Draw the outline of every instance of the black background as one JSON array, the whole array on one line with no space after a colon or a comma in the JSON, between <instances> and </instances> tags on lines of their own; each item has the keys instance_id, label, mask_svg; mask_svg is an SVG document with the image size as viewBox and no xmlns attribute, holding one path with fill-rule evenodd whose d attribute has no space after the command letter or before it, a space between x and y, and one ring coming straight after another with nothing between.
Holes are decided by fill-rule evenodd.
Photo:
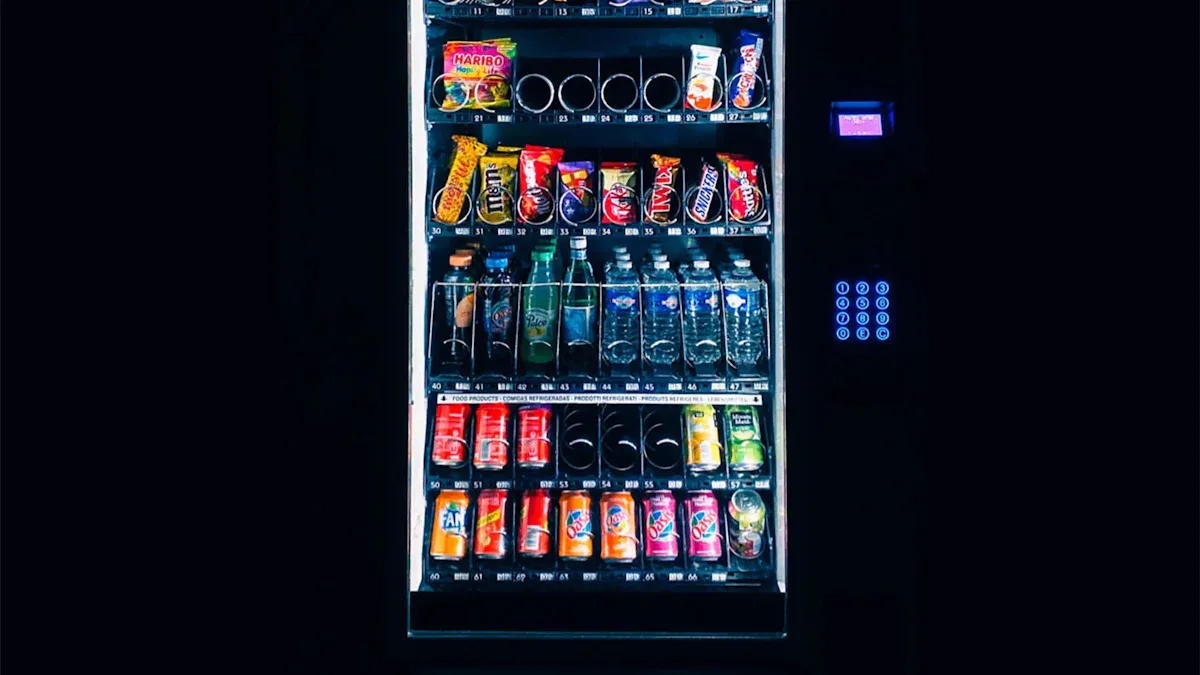
<instances>
[{"instance_id":1,"label":"black background","mask_svg":"<svg viewBox=\"0 0 1200 675\"><path fill-rule=\"evenodd\" d=\"M180 670L210 659L224 669L287 672L404 671L386 660L386 501L403 491L403 477L384 469L404 443L405 371L392 336L405 334L403 247L403 72L387 62L388 25L378 6L300 0L267 5L5 5L5 403L6 658L49 668L63 660ZM427 663L486 663L510 654L552 667L565 663L690 664L798 660L814 672L981 672L1015 667L1082 669L1084 662L1149 672L1195 660L1196 478L1196 76L1191 34L1175 37L1123 13L1108 25L1092 12L1005 9L926 4L805 4L789 67L789 118L813 144L787 148L789 176L805 196L847 178L821 148L829 98L895 98L899 125L926 139L903 153L918 199L891 278L896 289L920 289L909 337L924 349L905 354L906 391L926 391L902 409L839 407L817 393L833 365L819 355L829 330L827 285L812 284L841 263L831 243L809 240L837 229L819 195L788 204L805 225L794 245L798 317L816 317L788 364L813 381L810 400L788 402L816 418L803 427L809 539L805 634L784 653L712 646L713 652L573 645L510 645L464 654L449 644L425 655ZM1146 111L1173 111L1184 123L1159 132Z\"/></svg>"}]
</instances>

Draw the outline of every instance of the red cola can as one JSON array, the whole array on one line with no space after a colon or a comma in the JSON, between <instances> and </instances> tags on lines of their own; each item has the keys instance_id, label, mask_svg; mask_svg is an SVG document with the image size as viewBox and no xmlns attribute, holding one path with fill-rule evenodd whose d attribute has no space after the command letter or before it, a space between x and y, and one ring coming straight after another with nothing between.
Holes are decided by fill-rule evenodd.
<instances>
[{"instance_id":1,"label":"red cola can","mask_svg":"<svg viewBox=\"0 0 1200 675\"><path fill-rule=\"evenodd\" d=\"M550 552L550 534L549 521L551 498L548 489L527 490L523 493L519 516L518 553L523 556L532 557L544 557Z\"/></svg>"},{"instance_id":2,"label":"red cola can","mask_svg":"<svg viewBox=\"0 0 1200 675\"><path fill-rule=\"evenodd\" d=\"M466 431L471 408L468 404L454 403L438 404L435 414L432 459L433 464L440 466L459 467L465 463L468 445Z\"/></svg>"},{"instance_id":3,"label":"red cola can","mask_svg":"<svg viewBox=\"0 0 1200 675\"><path fill-rule=\"evenodd\" d=\"M551 455L550 429L551 425L551 409L549 405L541 404L537 405L525 405L518 409L518 444L517 465L523 468L536 469L544 468L550 461Z\"/></svg>"},{"instance_id":4,"label":"red cola can","mask_svg":"<svg viewBox=\"0 0 1200 675\"><path fill-rule=\"evenodd\" d=\"M689 491L685 506L688 529L688 557L693 560L708 561L719 560L722 556L722 541L719 524L719 512L715 495L709 489Z\"/></svg>"},{"instance_id":5,"label":"red cola can","mask_svg":"<svg viewBox=\"0 0 1200 675\"><path fill-rule=\"evenodd\" d=\"M509 420L510 416L508 404L494 402L480 405L476 411L474 456L473 461L476 469L484 471L504 470L508 462L509 430Z\"/></svg>"}]
</instances>

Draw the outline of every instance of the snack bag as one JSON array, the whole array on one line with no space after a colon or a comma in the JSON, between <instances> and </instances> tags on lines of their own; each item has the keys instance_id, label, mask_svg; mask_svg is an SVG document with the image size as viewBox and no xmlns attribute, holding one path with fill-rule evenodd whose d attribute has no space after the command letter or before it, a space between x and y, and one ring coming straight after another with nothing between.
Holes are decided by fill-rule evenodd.
<instances>
[{"instance_id":1,"label":"snack bag","mask_svg":"<svg viewBox=\"0 0 1200 675\"><path fill-rule=\"evenodd\" d=\"M452 41L445 43L443 50L445 99L442 104L442 110L501 108L510 106L512 72L517 52L516 44L509 38L499 38L480 42Z\"/></svg>"},{"instance_id":2,"label":"snack bag","mask_svg":"<svg viewBox=\"0 0 1200 675\"><path fill-rule=\"evenodd\" d=\"M637 195L636 190L637 166L636 162L601 162L602 215L601 222L605 224L626 225L634 223L637 218Z\"/></svg>"},{"instance_id":3,"label":"snack bag","mask_svg":"<svg viewBox=\"0 0 1200 675\"><path fill-rule=\"evenodd\" d=\"M744 29L739 32L737 58L734 70L735 74L730 83L729 99L731 104L740 109L745 109L749 108L754 97L755 88L757 81L755 76L760 64L763 47L763 40L760 34Z\"/></svg>"},{"instance_id":4,"label":"snack bag","mask_svg":"<svg viewBox=\"0 0 1200 675\"><path fill-rule=\"evenodd\" d=\"M560 209L562 217L572 223L582 223L594 215L595 206L593 181L594 163L589 161L580 161L576 162L563 162L558 165L559 173L563 185L564 193L560 200Z\"/></svg>"},{"instance_id":5,"label":"snack bag","mask_svg":"<svg viewBox=\"0 0 1200 675\"><path fill-rule=\"evenodd\" d=\"M497 225L512 222L518 157L518 152L500 152L501 148L497 148L497 152L489 153L480 159L479 168L480 183L478 213L481 220L490 225Z\"/></svg>"},{"instance_id":6,"label":"snack bag","mask_svg":"<svg viewBox=\"0 0 1200 675\"><path fill-rule=\"evenodd\" d=\"M687 106L692 109L704 112L714 110L720 106L720 100L714 100L716 78L721 52L720 48L701 45L691 45L691 61L687 86L686 98Z\"/></svg>"},{"instance_id":7,"label":"snack bag","mask_svg":"<svg viewBox=\"0 0 1200 675\"><path fill-rule=\"evenodd\" d=\"M739 154L725 153L718 153L717 157L724 164L727 174L728 206L730 218L742 222L754 220L760 217L763 206L761 197L762 193L758 190L758 175L759 171L757 163Z\"/></svg>"},{"instance_id":8,"label":"snack bag","mask_svg":"<svg viewBox=\"0 0 1200 675\"><path fill-rule=\"evenodd\" d=\"M487 146L474 137L456 135L451 137L455 144L455 149L451 159L449 172L442 192L435 206L434 220L451 226L457 223L470 182L471 177L479 160L487 151Z\"/></svg>"},{"instance_id":9,"label":"snack bag","mask_svg":"<svg viewBox=\"0 0 1200 675\"><path fill-rule=\"evenodd\" d=\"M651 156L654 169L654 176L650 202L646 206L647 219L657 224L663 225L673 223L676 219L672 212L673 200L680 199L676 185L681 159L676 157L669 157L655 154Z\"/></svg>"},{"instance_id":10,"label":"snack bag","mask_svg":"<svg viewBox=\"0 0 1200 675\"><path fill-rule=\"evenodd\" d=\"M518 213L523 221L536 224L544 222L552 215L554 207L554 194L552 189L551 174L560 161L564 153L562 149L528 145L520 152L518 165L519 179Z\"/></svg>"}]
</instances>

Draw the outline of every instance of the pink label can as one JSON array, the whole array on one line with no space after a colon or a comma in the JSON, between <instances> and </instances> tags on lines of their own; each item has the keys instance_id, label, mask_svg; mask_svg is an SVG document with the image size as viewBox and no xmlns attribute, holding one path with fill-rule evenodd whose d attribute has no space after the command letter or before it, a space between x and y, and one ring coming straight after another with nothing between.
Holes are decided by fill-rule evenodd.
<instances>
[{"instance_id":1,"label":"pink label can","mask_svg":"<svg viewBox=\"0 0 1200 675\"><path fill-rule=\"evenodd\" d=\"M717 501L713 493L707 490L690 491L685 506L688 529L688 555L692 560L709 561L719 560L722 556L722 539L719 526Z\"/></svg>"},{"instance_id":2,"label":"pink label can","mask_svg":"<svg viewBox=\"0 0 1200 675\"><path fill-rule=\"evenodd\" d=\"M647 559L674 560L679 556L679 528L676 520L676 501L671 491L650 491L645 493L642 504L645 517L645 555Z\"/></svg>"}]
</instances>

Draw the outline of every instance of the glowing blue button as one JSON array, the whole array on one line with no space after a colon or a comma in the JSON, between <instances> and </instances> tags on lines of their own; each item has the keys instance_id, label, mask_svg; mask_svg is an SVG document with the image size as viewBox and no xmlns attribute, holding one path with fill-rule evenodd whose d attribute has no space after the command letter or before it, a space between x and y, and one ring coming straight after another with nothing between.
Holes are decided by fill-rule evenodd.
<instances>
[{"instance_id":1,"label":"glowing blue button","mask_svg":"<svg viewBox=\"0 0 1200 675\"><path fill-rule=\"evenodd\" d=\"M876 323L882 325L886 325L891 320L887 312L877 312L875 319Z\"/></svg>"},{"instance_id":2,"label":"glowing blue button","mask_svg":"<svg viewBox=\"0 0 1200 675\"><path fill-rule=\"evenodd\" d=\"M876 330L876 336L878 340L882 341L886 341L890 336L890 331L885 327L880 326Z\"/></svg>"},{"instance_id":3,"label":"glowing blue button","mask_svg":"<svg viewBox=\"0 0 1200 675\"><path fill-rule=\"evenodd\" d=\"M880 310L885 310L889 308L890 303L887 297L877 297L876 302L876 307Z\"/></svg>"},{"instance_id":4,"label":"glowing blue button","mask_svg":"<svg viewBox=\"0 0 1200 675\"><path fill-rule=\"evenodd\" d=\"M869 314L866 312L858 312L856 316L856 323L859 325L866 325L869 321Z\"/></svg>"},{"instance_id":5,"label":"glowing blue button","mask_svg":"<svg viewBox=\"0 0 1200 675\"><path fill-rule=\"evenodd\" d=\"M869 329L865 327L859 327L856 331L856 336L860 341L864 341L868 339L870 335Z\"/></svg>"},{"instance_id":6,"label":"glowing blue button","mask_svg":"<svg viewBox=\"0 0 1200 675\"><path fill-rule=\"evenodd\" d=\"M869 292L870 288L869 284L864 281L858 281L855 287L856 293L860 295L865 295Z\"/></svg>"},{"instance_id":7,"label":"glowing blue button","mask_svg":"<svg viewBox=\"0 0 1200 675\"><path fill-rule=\"evenodd\" d=\"M870 302L867 297L862 296L856 297L856 305L857 309L862 310L868 309Z\"/></svg>"},{"instance_id":8,"label":"glowing blue button","mask_svg":"<svg viewBox=\"0 0 1200 675\"><path fill-rule=\"evenodd\" d=\"M841 325L845 325L849 323L849 314L846 312L838 312L835 317L838 324Z\"/></svg>"},{"instance_id":9,"label":"glowing blue button","mask_svg":"<svg viewBox=\"0 0 1200 675\"><path fill-rule=\"evenodd\" d=\"M889 284L885 281L878 281L875 286L876 293L879 295L885 295L889 292L890 288Z\"/></svg>"},{"instance_id":10,"label":"glowing blue button","mask_svg":"<svg viewBox=\"0 0 1200 675\"><path fill-rule=\"evenodd\" d=\"M835 304L837 308L843 310L848 308L850 303L848 298L844 296L840 296L836 298Z\"/></svg>"},{"instance_id":11,"label":"glowing blue button","mask_svg":"<svg viewBox=\"0 0 1200 675\"><path fill-rule=\"evenodd\" d=\"M849 286L847 282L843 281L838 281L835 287L836 291L839 295L843 295L849 293Z\"/></svg>"},{"instance_id":12,"label":"glowing blue button","mask_svg":"<svg viewBox=\"0 0 1200 675\"><path fill-rule=\"evenodd\" d=\"M837 339L844 341L848 339L850 335L849 329L843 326L838 328L835 332Z\"/></svg>"}]
</instances>

